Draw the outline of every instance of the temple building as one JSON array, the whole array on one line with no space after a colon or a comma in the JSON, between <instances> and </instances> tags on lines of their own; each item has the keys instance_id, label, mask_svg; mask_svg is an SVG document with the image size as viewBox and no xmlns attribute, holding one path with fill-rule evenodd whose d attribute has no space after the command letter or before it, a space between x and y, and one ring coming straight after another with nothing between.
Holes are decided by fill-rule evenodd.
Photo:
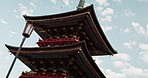
<instances>
[{"instance_id":1,"label":"temple building","mask_svg":"<svg viewBox=\"0 0 148 78\"><path fill-rule=\"evenodd\" d=\"M94 10L93 5L91 5L84 8L77 10L69 12L52 15L40 16L27 16L25 15L24 17L27 23L28 24L33 26L35 31L40 37L39 42L38 40L36 44L40 47L22 47L21 51L19 51L19 55L17 58L21 61L27 66L31 69L31 72L22 72L22 75L18 78L106 78L104 74L101 71L93 59L92 56L112 55L117 53L112 47L106 37L98 21ZM11 45L6 45L10 52L15 55L18 51L19 47L9 46Z\"/></svg>"}]
</instances>

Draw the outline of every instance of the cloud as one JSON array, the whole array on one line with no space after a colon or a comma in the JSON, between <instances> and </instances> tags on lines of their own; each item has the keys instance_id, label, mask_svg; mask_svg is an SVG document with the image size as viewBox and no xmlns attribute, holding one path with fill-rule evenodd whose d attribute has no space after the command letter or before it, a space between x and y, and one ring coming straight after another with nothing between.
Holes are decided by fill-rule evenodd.
<instances>
[{"instance_id":1,"label":"cloud","mask_svg":"<svg viewBox=\"0 0 148 78\"><path fill-rule=\"evenodd\" d=\"M5 21L6 20L0 19L0 23L7 24L9 23Z\"/></svg>"},{"instance_id":2,"label":"cloud","mask_svg":"<svg viewBox=\"0 0 148 78\"><path fill-rule=\"evenodd\" d=\"M146 63L148 63L148 51L144 51L139 53L140 55L140 57L138 57Z\"/></svg>"},{"instance_id":3,"label":"cloud","mask_svg":"<svg viewBox=\"0 0 148 78\"><path fill-rule=\"evenodd\" d=\"M53 3L56 4L57 2L57 0L49 0Z\"/></svg>"},{"instance_id":4,"label":"cloud","mask_svg":"<svg viewBox=\"0 0 148 78\"><path fill-rule=\"evenodd\" d=\"M99 65L103 63L103 62L99 57L95 57L94 55L93 59L94 59L96 64Z\"/></svg>"},{"instance_id":5,"label":"cloud","mask_svg":"<svg viewBox=\"0 0 148 78\"><path fill-rule=\"evenodd\" d=\"M69 7L70 7L69 0L63 0L64 4Z\"/></svg>"},{"instance_id":6,"label":"cloud","mask_svg":"<svg viewBox=\"0 0 148 78\"><path fill-rule=\"evenodd\" d=\"M92 4L90 3L85 2L84 7L90 6Z\"/></svg>"},{"instance_id":7,"label":"cloud","mask_svg":"<svg viewBox=\"0 0 148 78\"><path fill-rule=\"evenodd\" d=\"M0 51L0 55L4 54L2 53L4 52Z\"/></svg>"},{"instance_id":8,"label":"cloud","mask_svg":"<svg viewBox=\"0 0 148 78\"><path fill-rule=\"evenodd\" d=\"M30 10L25 6L23 4L19 3L19 8L20 6L19 12L20 10L21 15L26 15L24 14L31 15L32 15L33 11L33 10L30 9Z\"/></svg>"},{"instance_id":9,"label":"cloud","mask_svg":"<svg viewBox=\"0 0 148 78\"><path fill-rule=\"evenodd\" d=\"M13 36L17 34L17 33L10 30L9 33L10 33L9 36Z\"/></svg>"},{"instance_id":10,"label":"cloud","mask_svg":"<svg viewBox=\"0 0 148 78\"><path fill-rule=\"evenodd\" d=\"M138 54L140 54L140 56L139 58L141 59L146 63L148 63L148 44L139 43L139 48L142 50L144 50Z\"/></svg>"},{"instance_id":11,"label":"cloud","mask_svg":"<svg viewBox=\"0 0 148 78\"><path fill-rule=\"evenodd\" d=\"M9 33L10 31L10 33L15 35L17 33L10 30Z\"/></svg>"},{"instance_id":12,"label":"cloud","mask_svg":"<svg viewBox=\"0 0 148 78\"><path fill-rule=\"evenodd\" d=\"M139 78L139 77L143 78L141 77L148 77L148 73L147 75L148 71L148 68L144 69L135 67L126 62L118 61L116 61L112 64L116 67L119 68L120 71L124 74L129 77Z\"/></svg>"},{"instance_id":13,"label":"cloud","mask_svg":"<svg viewBox=\"0 0 148 78\"><path fill-rule=\"evenodd\" d=\"M113 61L113 65L118 68L124 68L124 66L126 66L123 62L119 61L115 61L114 63Z\"/></svg>"},{"instance_id":14,"label":"cloud","mask_svg":"<svg viewBox=\"0 0 148 78\"><path fill-rule=\"evenodd\" d=\"M125 78L127 77L123 74L114 72L112 70L108 69L105 71L107 73L106 78Z\"/></svg>"},{"instance_id":15,"label":"cloud","mask_svg":"<svg viewBox=\"0 0 148 78\"><path fill-rule=\"evenodd\" d=\"M128 61L132 59L131 56L125 53L120 53L116 55L114 55L113 59L115 60L119 60Z\"/></svg>"},{"instance_id":16,"label":"cloud","mask_svg":"<svg viewBox=\"0 0 148 78\"><path fill-rule=\"evenodd\" d=\"M104 32L106 32L112 30L114 28L111 26L102 26Z\"/></svg>"},{"instance_id":17,"label":"cloud","mask_svg":"<svg viewBox=\"0 0 148 78\"><path fill-rule=\"evenodd\" d=\"M99 7L96 7L96 11L100 14L101 14L102 17L99 19L103 22L111 22L112 21L112 17L114 14L114 9L110 8L105 8L104 6L106 6L106 4L108 4L107 6L110 6L109 5L108 1L109 0L97 0L95 1L101 5L104 5Z\"/></svg>"},{"instance_id":18,"label":"cloud","mask_svg":"<svg viewBox=\"0 0 148 78\"><path fill-rule=\"evenodd\" d=\"M148 52L148 44L146 44L140 43L139 46L139 48L143 50L147 50Z\"/></svg>"},{"instance_id":19,"label":"cloud","mask_svg":"<svg viewBox=\"0 0 148 78\"><path fill-rule=\"evenodd\" d=\"M17 13L17 10L12 10L12 12Z\"/></svg>"},{"instance_id":20,"label":"cloud","mask_svg":"<svg viewBox=\"0 0 148 78\"><path fill-rule=\"evenodd\" d=\"M107 9L103 10L103 7L97 7L97 11L100 12L103 17L100 19L101 21L110 22L112 21L112 16L110 16L114 14L114 9L110 8L105 8Z\"/></svg>"},{"instance_id":21,"label":"cloud","mask_svg":"<svg viewBox=\"0 0 148 78\"><path fill-rule=\"evenodd\" d=\"M33 9L30 9L25 6L21 3L18 4L19 9L15 9L11 11L18 14L19 12L19 15L15 15L16 18L21 18L23 14L24 15L32 15L33 13ZM36 5L34 3L30 2L29 5L30 5L35 9L36 9Z\"/></svg>"},{"instance_id":22,"label":"cloud","mask_svg":"<svg viewBox=\"0 0 148 78\"><path fill-rule=\"evenodd\" d=\"M114 0L112 1L119 2L120 2L121 4L122 0Z\"/></svg>"},{"instance_id":23,"label":"cloud","mask_svg":"<svg viewBox=\"0 0 148 78\"><path fill-rule=\"evenodd\" d=\"M36 8L36 5L34 3L30 2L29 4L33 7Z\"/></svg>"},{"instance_id":24,"label":"cloud","mask_svg":"<svg viewBox=\"0 0 148 78\"><path fill-rule=\"evenodd\" d=\"M129 9L128 9L126 10L125 11L125 15L128 16L135 16L136 14Z\"/></svg>"},{"instance_id":25,"label":"cloud","mask_svg":"<svg viewBox=\"0 0 148 78\"><path fill-rule=\"evenodd\" d=\"M101 6L109 6L110 4L109 5L108 0L96 0L97 3Z\"/></svg>"},{"instance_id":26,"label":"cloud","mask_svg":"<svg viewBox=\"0 0 148 78\"><path fill-rule=\"evenodd\" d=\"M100 13L102 12L103 8L104 7L96 7L97 12Z\"/></svg>"},{"instance_id":27,"label":"cloud","mask_svg":"<svg viewBox=\"0 0 148 78\"><path fill-rule=\"evenodd\" d=\"M130 31L129 28L127 28L122 31L126 33Z\"/></svg>"},{"instance_id":28,"label":"cloud","mask_svg":"<svg viewBox=\"0 0 148 78\"><path fill-rule=\"evenodd\" d=\"M32 15L33 13L33 9L29 9L25 6L23 4L19 3L18 5L19 9L17 10L13 10L13 12L19 14L14 16L17 18L21 18L23 14L24 15ZM36 7L32 2L28 3L33 7L35 8Z\"/></svg>"},{"instance_id":29,"label":"cloud","mask_svg":"<svg viewBox=\"0 0 148 78\"><path fill-rule=\"evenodd\" d=\"M101 15L105 16L108 15L114 14L114 9L110 8L107 8L103 11L102 11Z\"/></svg>"},{"instance_id":30,"label":"cloud","mask_svg":"<svg viewBox=\"0 0 148 78\"><path fill-rule=\"evenodd\" d=\"M99 20L106 22L111 22L112 20L112 16L106 16L102 18Z\"/></svg>"},{"instance_id":31,"label":"cloud","mask_svg":"<svg viewBox=\"0 0 148 78\"><path fill-rule=\"evenodd\" d=\"M145 28L138 23L136 22L131 22L132 27L134 27L134 29L138 32L136 33L142 34L146 36L148 35L148 23L146 27L147 28Z\"/></svg>"},{"instance_id":32,"label":"cloud","mask_svg":"<svg viewBox=\"0 0 148 78\"><path fill-rule=\"evenodd\" d=\"M137 44L135 41L130 41L129 42L125 42L122 44L130 49Z\"/></svg>"},{"instance_id":33,"label":"cloud","mask_svg":"<svg viewBox=\"0 0 148 78\"><path fill-rule=\"evenodd\" d=\"M131 25L135 28L139 27L141 25L139 23L135 22L131 22Z\"/></svg>"},{"instance_id":34,"label":"cloud","mask_svg":"<svg viewBox=\"0 0 148 78\"><path fill-rule=\"evenodd\" d=\"M147 75L148 71L148 68L144 69L135 67L131 65L130 64L128 68L121 69L121 70L125 75L130 76L136 78L148 77L148 73Z\"/></svg>"},{"instance_id":35,"label":"cloud","mask_svg":"<svg viewBox=\"0 0 148 78\"><path fill-rule=\"evenodd\" d=\"M143 70L139 68L132 67L128 67L130 68L122 69L122 72L127 75L134 76L140 76L138 75L142 76Z\"/></svg>"}]
</instances>

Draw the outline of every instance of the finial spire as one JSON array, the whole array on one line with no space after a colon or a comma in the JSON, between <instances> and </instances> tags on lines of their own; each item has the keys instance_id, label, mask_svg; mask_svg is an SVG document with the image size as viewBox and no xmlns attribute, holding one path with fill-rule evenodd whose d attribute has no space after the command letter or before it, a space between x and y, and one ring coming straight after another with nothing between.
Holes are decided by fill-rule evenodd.
<instances>
[{"instance_id":1,"label":"finial spire","mask_svg":"<svg viewBox=\"0 0 148 78\"><path fill-rule=\"evenodd\" d=\"M77 5L77 10L82 9L84 6L85 0L80 0L78 6Z\"/></svg>"}]
</instances>

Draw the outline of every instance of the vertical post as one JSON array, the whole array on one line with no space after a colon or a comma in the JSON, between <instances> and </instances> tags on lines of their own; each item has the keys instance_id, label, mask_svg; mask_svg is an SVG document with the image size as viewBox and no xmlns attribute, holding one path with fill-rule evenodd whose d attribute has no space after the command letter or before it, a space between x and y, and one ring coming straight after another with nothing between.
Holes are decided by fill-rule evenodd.
<instances>
[{"instance_id":1,"label":"vertical post","mask_svg":"<svg viewBox=\"0 0 148 78\"><path fill-rule=\"evenodd\" d=\"M8 78L10 74L15 63L17 58L19 55L19 51L21 50L24 43L26 39L25 35L21 43L17 53L16 54L14 59L12 63L8 72L6 76L6 78Z\"/></svg>"},{"instance_id":2,"label":"vertical post","mask_svg":"<svg viewBox=\"0 0 148 78\"><path fill-rule=\"evenodd\" d=\"M78 6L77 5L77 10L82 9L84 6L85 0L80 0Z\"/></svg>"},{"instance_id":3,"label":"vertical post","mask_svg":"<svg viewBox=\"0 0 148 78\"><path fill-rule=\"evenodd\" d=\"M26 25L24 29L23 34L22 34L24 37L22 41L18 50L17 51L14 59L8 72L6 76L6 78L8 78L10 74L15 63L17 58L18 58L19 54L19 53L21 50L24 43L27 37L28 38L29 38L31 34L34 29L33 24L29 23L26 23Z\"/></svg>"}]
</instances>

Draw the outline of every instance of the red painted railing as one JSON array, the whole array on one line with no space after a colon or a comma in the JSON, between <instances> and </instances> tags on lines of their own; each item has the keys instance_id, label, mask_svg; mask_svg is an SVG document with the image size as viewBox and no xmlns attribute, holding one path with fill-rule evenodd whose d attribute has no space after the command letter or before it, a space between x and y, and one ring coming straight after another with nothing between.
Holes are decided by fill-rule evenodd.
<instances>
[{"instance_id":1,"label":"red painted railing","mask_svg":"<svg viewBox=\"0 0 148 78\"><path fill-rule=\"evenodd\" d=\"M78 37L76 38L60 38L52 39L48 39L40 40L37 42L38 46L42 47L53 46L59 46L64 45L73 44L77 42L79 42L79 38Z\"/></svg>"},{"instance_id":2,"label":"red painted railing","mask_svg":"<svg viewBox=\"0 0 148 78\"><path fill-rule=\"evenodd\" d=\"M24 71L21 76L18 78L71 78L69 74L60 72L36 72L34 73L32 72L33 73L29 72L24 73Z\"/></svg>"}]
</instances>

